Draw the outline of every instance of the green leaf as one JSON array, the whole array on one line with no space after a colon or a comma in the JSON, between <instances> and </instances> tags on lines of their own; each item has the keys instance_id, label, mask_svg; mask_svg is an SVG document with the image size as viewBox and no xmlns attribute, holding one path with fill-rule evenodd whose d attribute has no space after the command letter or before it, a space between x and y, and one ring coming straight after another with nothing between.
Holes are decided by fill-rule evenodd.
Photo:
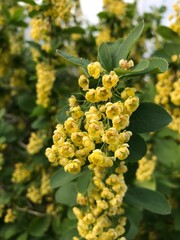
<instances>
[{"instance_id":1,"label":"green leaf","mask_svg":"<svg viewBox=\"0 0 180 240\"><path fill-rule=\"evenodd\" d=\"M63 28L63 33L67 33L70 34L74 33L83 34L85 33L85 30L83 28L76 26L72 27L71 27L64 29Z\"/></svg>"},{"instance_id":2,"label":"green leaf","mask_svg":"<svg viewBox=\"0 0 180 240\"><path fill-rule=\"evenodd\" d=\"M146 69L142 72L143 74L148 73L161 73L165 72L168 68L168 62L163 58L154 57L154 58L149 59L149 65L147 69Z\"/></svg>"},{"instance_id":3,"label":"green leaf","mask_svg":"<svg viewBox=\"0 0 180 240\"><path fill-rule=\"evenodd\" d=\"M42 237L44 234L48 229L50 225L51 221L51 217L34 217L30 224L29 223L28 229L28 233L33 236L38 237Z\"/></svg>"},{"instance_id":4,"label":"green leaf","mask_svg":"<svg viewBox=\"0 0 180 240\"><path fill-rule=\"evenodd\" d=\"M139 135L135 133L133 133L133 135L131 137L129 143L128 141L129 147L129 149L130 153L126 160L129 161L137 161L143 157L146 153L147 149L146 143L143 138Z\"/></svg>"},{"instance_id":5,"label":"green leaf","mask_svg":"<svg viewBox=\"0 0 180 240\"><path fill-rule=\"evenodd\" d=\"M40 116L36 118L36 119L32 124L32 128L37 129L39 129L46 128L48 124L48 119L43 116Z\"/></svg>"},{"instance_id":6,"label":"green leaf","mask_svg":"<svg viewBox=\"0 0 180 240\"><path fill-rule=\"evenodd\" d=\"M129 205L125 210L125 214L126 214L128 221L128 225L130 226L127 226L128 228L126 232L126 236L125 234L126 239L130 240L135 238L136 235L139 229L139 224L142 218L142 212L138 209L133 207L129 207Z\"/></svg>"},{"instance_id":7,"label":"green leaf","mask_svg":"<svg viewBox=\"0 0 180 240\"><path fill-rule=\"evenodd\" d=\"M6 111L3 107L1 110L0 108L0 119L3 118L4 114L5 116Z\"/></svg>"},{"instance_id":8,"label":"green leaf","mask_svg":"<svg viewBox=\"0 0 180 240\"><path fill-rule=\"evenodd\" d=\"M67 183L68 183L73 180L77 178L80 175L78 174L72 174L65 172L63 168L61 168L55 172L50 179L50 183L52 188L56 188L62 186Z\"/></svg>"},{"instance_id":9,"label":"green leaf","mask_svg":"<svg viewBox=\"0 0 180 240\"><path fill-rule=\"evenodd\" d=\"M100 62L102 66L105 70L110 71L112 70L112 61L110 49L107 43L102 43L99 48L98 53L98 57Z\"/></svg>"},{"instance_id":10,"label":"green leaf","mask_svg":"<svg viewBox=\"0 0 180 240\"><path fill-rule=\"evenodd\" d=\"M61 123L65 123L64 122L67 118L67 114L66 113L69 109L69 105L66 105L61 108L60 109L57 114L56 116L57 120Z\"/></svg>"},{"instance_id":11,"label":"green leaf","mask_svg":"<svg viewBox=\"0 0 180 240\"><path fill-rule=\"evenodd\" d=\"M107 42L107 44L110 50L112 62L112 68L113 70L116 66L116 54L118 49L121 45L123 43L123 39L121 38L120 38L114 42Z\"/></svg>"},{"instance_id":12,"label":"green leaf","mask_svg":"<svg viewBox=\"0 0 180 240\"><path fill-rule=\"evenodd\" d=\"M92 177L92 175L91 171L87 169L88 170L83 171L79 176L77 179L76 183L77 191L83 194L85 194L86 193Z\"/></svg>"},{"instance_id":13,"label":"green leaf","mask_svg":"<svg viewBox=\"0 0 180 240\"><path fill-rule=\"evenodd\" d=\"M143 71L148 68L149 64L149 60L145 59L142 59L139 63L140 64L138 64L130 70L124 70L120 68L115 68L114 70L118 75L122 75L129 76L138 75L145 72Z\"/></svg>"},{"instance_id":14,"label":"green leaf","mask_svg":"<svg viewBox=\"0 0 180 240\"><path fill-rule=\"evenodd\" d=\"M175 139L175 140L178 139L178 132L176 132L167 127L165 128L161 129L163 130L158 131L156 136L160 138L164 138L169 137Z\"/></svg>"},{"instance_id":15,"label":"green leaf","mask_svg":"<svg viewBox=\"0 0 180 240\"><path fill-rule=\"evenodd\" d=\"M63 219L63 220L61 224L60 229L62 233L63 234L68 232L73 229L77 227L77 218L75 219L70 219L67 218Z\"/></svg>"},{"instance_id":16,"label":"green leaf","mask_svg":"<svg viewBox=\"0 0 180 240\"><path fill-rule=\"evenodd\" d=\"M129 53L132 48L141 35L144 27L144 23L143 21L139 24L132 30L124 41L117 50L116 57L116 66L120 65L119 64L119 60L123 59L127 59Z\"/></svg>"},{"instance_id":17,"label":"green leaf","mask_svg":"<svg viewBox=\"0 0 180 240\"><path fill-rule=\"evenodd\" d=\"M74 229L70 229L70 230L65 232L61 237L60 240L68 240L73 239L74 236L78 236L78 233L77 228L72 228Z\"/></svg>"},{"instance_id":18,"label":"green leaf","mask_svg":"<svg viewBox=\"0 0 180 240\"><path fill-rule=\"evenodd\" d=\"M178 144L172 139L160 139L156 138L155 141L153 149L154 150L154 154L158 157L158 161L167 166L168 167L172 167L176 168L176 166L178 163L180 158L179 153Z\"/></svg>"},{"instance_id":19,"label":"green leaf","mask_svg":"<svg viewBox=\"0 0 180 240\"><path fill-rule=\"evenodd\" d=\"M148 102L144 102L139 105L138 109L134 112L130 118L130 122L129 129L134 132L141 133L152 132L162 128L169 124L171 121L171 117L166 111L164 108L156 104Z\"/></svg>"},{"instance_id":20,"label":"green leaf","mask_svg":"<svg viewBox=\"0 0 180 240\"><path fill-rule=\"evenodd\" d=\"M175 42L180 43L180 39L178 34L171 29L165 26L159 26L157 29L157 33L159 33L164 39Z\"/></svg>"},{"instance_id":21,"label":"green leaf","mask_svg":"<svg viewBox=\"0 0 180 240\"><path fill-rule=\"evenodd\" d=\"M176 209L176 211L175 209L173 213L174 219L174 228L176 231L180 231L180 209Z\"/></svg>"},{"instance_id":22,"label":"green leaf","mask_svg":"<svg viewBox=\"0 0 180 240\"><path fill-rule=\"evenodd\" d=\"M62 204L64 204L70 206L74 206L76 204L76 200L77 192L76 187L74 182L69 182L65 184L56 191L55 196L56 201Z\"/></svg>"},{"instance_id":23,"label":"green leaf","mask_svg":"<svg viewBox=\"0 0 180 240\"><path fill-rule=\"evenodd\" d=\"M62 57L68 61L74 64L87 69L87 65L91 62L90 61L82 58L78 58L71 55L61 50L57 50L57 53Z\"/></svg>"},{"instance_id":24,"label":"green leaf","mask_svg":"<svg viewBox=\"0 0 180 240\"><path fill-rule=\"evenodd\" d=\"M0 189L0 204L6 205L7 204L10 202L10 194L5 191L6 190Z\"/></svg>"},{"instance_id":25,"label":"green leaf","mask_svg":"<svg viewBox=\"0 0 180 240\"><path fill-rule=\"evenodd\" d=\"M148 210L152 212L164 215L172 213L171 212L170 206L169 204L165 197L160 193L156 191L148 190L150 189L141 188L129 187L124 199L125 202L133 206Z\"/></svg>"},{"instance_id":26,"label":"green leaf","mask_svg":"<svg viewBox=\"0 0 180 240\"><path fill-rule=\"evenodd\" d=\"M17 2L22 2L27 3L32 5L36 5L36 3L32 0L14 0Z\"/></svg>"},{"instance_id":27,"label":"green leaf","mask_svg":"<svg viewBox=\"0 0 180 240\"><path fill-rule=\"evenodd\" d=\"M40 106L36 106L33 110L31 114L32 117L36 116L40 116L45 114L46 110L44 107L39 105Z\"/></svg>"},{"instance_id":28,"label":"green leaf","mask_svg":"<svg viewBox=\"0 0 180 240\"><path fill-rule=\"evenodd\" d=\"M22 234L18 236L17 240L27 240L28 238L28 233L22 233Z\"/></svg>"},{"instance_id":29,"label":"green leaf","mask_svg":"<svg viewBox=\"0 0 180 240\"><path fill-rule=\"evenodd\" d=\"M15 239L14 236L19 233L19 229L20 230L17 225L13 224L9 223L11 224L8 224L4 226L2 225L0 229L0 238L2 235L2 239L5 240L12 239L12 236L14 240Z\"/></svg>"},{"instance_id":30,"label":"green leaf","mask_svg":"<svg viewBox=\"0 0 180 240\"><path fill-rule=\"evenodd\" d=\"M27 93L29 94L25 93L19 96L18 97L17 101L20 108L22 110L25 112L30 113L33 109L35 106L35 99L33 95L29 93Z\"/></svg>"}]
</instances>

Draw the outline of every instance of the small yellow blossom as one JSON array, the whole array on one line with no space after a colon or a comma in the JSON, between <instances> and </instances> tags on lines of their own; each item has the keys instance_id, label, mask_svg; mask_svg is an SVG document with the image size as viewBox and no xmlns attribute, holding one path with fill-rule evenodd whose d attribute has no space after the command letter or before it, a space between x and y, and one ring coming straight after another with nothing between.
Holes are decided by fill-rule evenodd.
<instances>
[{"instance_id":1,"label":"small yellow blossom","mask_svg":"<svg viewBox=\"0 0 180 240\"><path fill-rule=\"evenodd\" d=\"M85 91L87 91L89 88L89 80L85 75L81 75L78 80L78 83L81 88Z\"/></svg>"},{"instance_id":2,"label":"small yellow blossom","mask_svg":"<svg viewBox=\"0 0 180 240\"><path fill-rule=\"evenodd\" d=\"M134 66L134 62L132 60L126 61L128 60L121 59L119 62L119 66L124 70L128 70Z\"/></svg>"},{"instance_id":3,"label":"small yellow blossom","mask_svg":"<svg viewBox=\"0 0 180 240\"><path fill-rule=\"evenodd\" d=\"M101 66L99 62L94 62L89 64L88 65L88 71L89 75L93 77L94 79L98 79L100 76L101 70Z\"/></svg>"},{"instance_id":4,"label":"small yellow blossom","mask_svg":"<svg viewBox=\"0 0 180 240\"><path fill-rule=\"evenodd\" d=\"M16 215L12 209L10 208L8 208L5 216L4 217L4 222L7 223L13 223L16 219Z\"/></svg>"},{"instance_id":5,"label":"small yellow blossom","mask_svg":"<svg viewBox=\"0 0 180 240\"><path fill-rule=\"evenodd\" d=\"M113 71L111 71L109 75L107 74L103 75L102 79L102 83L104 87L110 89L116 86L119 81L119 79L115 72Z\"/></svg>"}]
</instances>

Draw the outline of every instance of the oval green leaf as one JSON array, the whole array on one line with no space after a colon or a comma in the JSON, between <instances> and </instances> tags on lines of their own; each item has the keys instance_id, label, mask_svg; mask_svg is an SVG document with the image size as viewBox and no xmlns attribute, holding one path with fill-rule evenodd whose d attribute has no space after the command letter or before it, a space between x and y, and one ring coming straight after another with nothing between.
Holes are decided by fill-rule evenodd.
<instances>
[{"instance_id":1,"label":"oval green leaf","mask_svg":"<svg viewBox=\"0 0 180 240\"><path fill-rule=\"evenodd\" d=\"M141 133L151 132L156 131L164 127L170 123L172 119L171 118L171 117L166 111L164 108L156 104L148 102L143 102L145 103L141 103L138 108L132 115L130 119L130 122L129 129L134 132Z\"/></svg>"},{"instance_id":2,"label":"oval green leaf","mask_svg":"<svg viewBox=\"0 0 180 240\"><path fill-rule=\"evenodd\" d=\"M50 183L52 188L56 188L61 186L75 179L80 175L78 174L72 174L65 172L63 168L61 168L55 172L50 179Z\"/></svg>"},{"instance_id":3,"label":"oval green leaf","mask_svg":"<svg viewBox=\"0 0 180 240\"><path fill-rule=\"evenodd\" d=\"M141 35L144 27L144 23L143 21L137 25L129 34L122 44L121 44L117 50L116 57L116 66L120 65L119 64L119 60L121 59L125 59L127 58L130 51L134 45Z\"/></svg>"},{"instance_id":4,"label":"oval green leaf","mask_svg":"<svg viewBox=\"0 0 180 240\"><path fill-rule=\"evenodd\" d=\"M61 50L57 50L57 53L62 57L68 61L74 64L84 68L87 68L87 66L90 62L90 61L86 59L80 58L75 57Z\"/></svg>"},{"instance_id":5,"label":"oval green leaf","mask_svg":"<svg viewBox=\"0 0 180 240\"><path fill-rule=\"evenodd\" d=\"M63 185L63 186L59 188L55 194L55 197L56 201L62 204L64 204L70 206L74 206L76 204L76 200L77 192L76 187L74 182L70 182Z\"/></svg>"},{"instance_id":6,"label":"oval green leaf","mask_svg":"<svg viewBox=\"0 0 180 240\"><path fill-rule=\"evenodd\" d=\"M76 183L77 191L83 194L86 193L87 190L91 180L92 176L92 174L90 170L85 170L85 171L81 173L77 179Z\"/></svg>"},{"instance_id":7,"label":"oval green leaf","mask_svg":"<svg viewBox=\"0 0 180 240\"><path fill-rule=\"evenodd\" d=\"M147 149L146 143L143 138L139 135L135 133L133 133L133 135L131 137L129 143L128 141L129 147L129 149L130 153L126 160L129 161L137 161L143 157L146 153Z\"/></svg>"},{"instance_id":8,"label":"oval green leaf","mask_svg":"<svg viewBox=\"0 0 180 240\"><path fill-rule=\"evenodd\" d=\"M51 217L35 217L29 225L28 228L28 233L31 235L36 237L40 237L44 235L44 234L48 229L50 225L51 221Z\"/></svg>"},{"instance_id":9,"label":"oval green leaf","mask_svg":"<svg viewBox=\"0 0 180 240\"><path fill-rule=\"evenodd\" d=\"M147 189L143 188L129 187L124 199L124 201L130 205L144 209L148 210L152 212L164 215L172 213L171 212L170 206L169 204L165 197L160 193L156 191L154 191Z\"/></svg>"},{"instance_id":10,"label":"oval green leaf","mask_svg":"<svg viewBox=\"0 0 180 240\"><path fill-rule=\"evenodd\" d=\"M110 71L112 70L112 59L110 49L107 43L102 43L99 48L98 53L98 57L100 62L102 66L105 70Z\"/></svg>"}]
</instances>

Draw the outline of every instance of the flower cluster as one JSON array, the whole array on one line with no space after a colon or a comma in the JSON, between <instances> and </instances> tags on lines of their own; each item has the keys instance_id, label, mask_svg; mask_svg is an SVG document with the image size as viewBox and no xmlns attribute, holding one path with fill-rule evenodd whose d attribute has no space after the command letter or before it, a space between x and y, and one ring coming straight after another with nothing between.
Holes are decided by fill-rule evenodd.
<instances>
[{"instance_id":1,"label":"flower cluster","mask_svg":"<svg viewBox=\"0 0 180 240\"><path fill-rule=\"evenodd\" d=\"M177 0L173 7L174 7L174 11L175 13L169 17L171 19L169 20L173 20L175 21L171 24L170 28L171 26L172 29L173 30L179 34L180 34L180 1L178 0Z\"/></svg>"},{"instance_id":2,"label":"flower cluster","mask_svg":"<svg viewBox=\"0 0 180 240\"><path fill-rule=\"evenodd\" d=\"M22 183L29 180L31 176L31 172L27 167L27 165L22 163L23 162L20 162L15 164L15 169L12 176L12 182L17 183Z\"/></svg>"},{"instance_id":3,"label":"flower cluster","mask_svg":"<svg viewBox=\"0 0 180 240\"><path fill-rule=\"evenodd\" d=\"M30 137L29 139L29 143L27 145L27 152L31 155L33 155L37 153L42 149L45 136L40 132L34 133L36 132L32 132Z\"/></svg>"},{"instance_id":4,"label":"flower cluster","mask_svg":"<svg viewBox=\"0 0 180 240\"><path fill-rule=\"evenodd\" d=\"M10 85L12 89L12 95L15 95L17 92L18 87L19 88L23 88L21 87L25 86L25 81L26 71L22 68L17 68L19 69L15 69L11 77L10 81Z\"/></svg>"},{"instance_id":5,"label":"flower cluster","mask_svg":"<svg viewBox=\"0 0 180 240\"><path fill-rule=\"evenodd\" d=\"M76 216L78 220L77 228L80 236L88 240L100 240L107 239L105 240L120 239L126 239L123 237L121 237L125 231L126 217L123 216L124 212L122 205L122 200L126 192L127 188L126 183L125 185L123 174L128 170L123 160L120 164L120 166L115 168L115 172L111 174L107 174L107 171L103 168L97 166L94 170L93 182L94 186L91 190L85 198L82 194L78 194L77 198L77 202L81 207L82 209L75 207L74 206L73 211ZM78 237L73 239L79 239Z\"/></svg>"},{"instance_id":6,"label":"flower cluster","mask_svg":"<svg viewBox=\"0 0 180 240\"><path fill-rule=\"evenodd\" d=\"M108 28L103 28L99 33L96 38L96 45L99 46L104 42L110 42L114 39L111 37L111 30Z\"/></svg>"},{"instance_id":7,"label":"flower cluster","mask_svg":"<svg viewBox=\"0 0 180 240\"><path fill-rule=\"evenodd\" d=\"M48 64L49 63L41 62L43 63L39 63L36 65L37 79L38 79L36 87L37 93L37 98L36 102L38 105L42 105L45 108L47 108L49 103L49 97L51 93L52 87L53 89L53 84L55 80L55 71L52 65Z\"/></svg>"},{"instance_id":8,"label":"flower cluster","mask_svg":"<svg viewBox=\"0 0 180 240\"><path fill-rule=\"evenodd\" d=\"M157 160L157 158L154 154L153 156L151 152L151 148L150 145L146 154L143 158L138 161L138 168L136 172L136 178L138 181L142 181L151 180L153 172L154 172L156 166Z\"/></svg>"},{"instance_id":9,"label":"flower cluster","mask_svg":"<svg viewBox=\"0 0 180 240\"><path fill-rule=\"evenodd\" d=\"M42 201L43 197L49 195L52 191L50 184L49 178L49 174L48 174L44 171L42 171L41 177L40 186L30 185L28 189L27 188L27 192L26 197L32 201L32 202L36 204L40 204Z\"/></svg>"},{"instance_id":10,"label":"flower cluster","mask_svg":"<svg viewBox=\"0 0 180 240\"><path fill-rule=\"evenodd\" d=\"M104 6L108 11L117 17L121 17L125 14L126 10L126 3L125 3L121 0L122 1L116 0L103 0Z\"/></svg>"},{"instance_id":11,"label":"flower cluster","mask_svg":"<svg viewBox=\"0 0 180 240\"><path fill-rule=\"evenodd\" d=\"M155 102L164 106L169 113L170 113L172 117L172 121L169 125L169 129L170 128L173 130L178 132L180 129L179 130L180 122L180 108L179 110L180 102L180 79L179 72L176 73L176 74L171 71L173 70L168 70L168 71L159 75L158 76L158 81L156 85L157 94L155 97Z\"/></svg>"},{"instance_id":12,"label":"flower cluster","mask_svg":"<svg viewBox=\"0 0 180 240\"><path fill-rule=\"evenodd\" d=\"M5 216L4 217L4 222L7 223L13 223L16 219L16 215L12 209L10 208L8 208Z\"/></svg>"},{"instance_id":13,"label":"flower cluster","mask_svg":"<svg viewBox=\"0 0 180 240\"><path fill-rule=\"evenodd\" d=\"M80 235L86 239L117 239L124 234L124 226L126 221L124 217L120 217L124 211L122 207L122 200L127 189L123 175L127 170L124 164L124 160L129 156L129 147L128 142L132 134L132 132L126 130L130 122L130 116L139 107L139 98L135 95L136 89L128 87L118 92L117 87L119 82L119 78L113 70L108 73L104 72L99 62L92 62L87 67L89 77L82 75L78 78L78 83L84 94L85 99L83 104L79 105L75 96L70 96L69 101L70 110L68 111L69 116L65 122L57 125L53 135L53 143L52 147L46 149L46 155L50 162L56 162L63 166L65 171L74 174L80 172L82 166L87 165L89 169L93 172L93 187L92 191L88 192L87 196L83 196L79 193L77 197L77 202L86 207L82 212L78 207L73 210L78 219L78 230ZM112 217L118 216L116 227L112 227ZM121 59L120 66L121 68L122 62L127 64L127 61ZM111 174L107 172L109 168L113 169ZM90 87L95 82L95 88ZM120 100L114 100L115 95ZM115 164L118 167L114 168Z\"/></svg>"}]
</instances>

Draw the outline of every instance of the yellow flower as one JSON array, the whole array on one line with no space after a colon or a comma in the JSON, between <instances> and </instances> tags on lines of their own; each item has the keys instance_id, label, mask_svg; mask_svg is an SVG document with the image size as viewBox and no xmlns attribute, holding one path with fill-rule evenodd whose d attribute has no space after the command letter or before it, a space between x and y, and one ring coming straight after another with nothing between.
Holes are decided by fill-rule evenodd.
<instances>
[{"instance_id":1,"label":"yellow flower","mask_svg":"<svg viewBox=\"0 0 180 240\"><path fill-rule=\"evenodd\" d=\"M118 132L116 128L109 128L109 129L105 131L105 133L102 138L103 141L109 144L116 144L118 141L119 136Z\"/></svg>"},{"instance_id":2,"label":"yellow flower","mask_svg":"<svg viewBox=\"0 0 180 240\"><path fill-rule=\"evenodd\" d=\"M70 95L72 96L67 100L69 101L69 105L70 107L74 107L77 106L77 100L75 96L74 95Z\"/></svg>"},{"instance_id":3,"label":"yellow flower","mask_svg":"<svg viewBox=\"0 0 180 240\"><path fill-rule=\"evenodd\" d=\"M116 116L112 119L113 127L117 129L118 131L126 128L127 126L128 128L129 122L129 115L127 114L122 114L124 115L120 114L122 115Z\"/></svg>"},{"instance_id":4,"label":"yellow flower","mask_svg":"<svg viewBox=\"0 0 180 240\"><path fill-rule=\"evenodd\" d=\"M29 139L29 143L27 145L27 152L32 155L36 154L37 153L42 149L45 136L43 135L39 132L35 133L36 132L32 132L30 137Z\"/></svg>"},{"instance_id":5,"label":"yellow flower","mask_svg":"<svg viewBox=\"0 0 180 240\"><path fill-rule=\"evenodd\" d=\"M101 166L103 167L106 160L106 156L104 152L103 152L99 149L95 149L88 157L89 162L94 164L95 165L102 167Z\"/></svg>"},{"instance_id":6,"label":"yellow flower","mask_svg":"<svg viewBox=\"0 0 180 240\"><path fill-rule=\"evenodd\" d=\"M133 112L138 108L139 104L139 98L136 96L132 97L129 97L125 100L124 105L130 115L132 112Z\"/></svg>"},{"instance_id":7,"label":"yellow flower","mask_svg":"<svg viewBox=\"0 0 180 240\"><path fill-rule=\"evenodd\" d=\"M85 132L75 132L71 134L71 139L73 143L77 146L83 146L82 141L83 137L87 135Z\"/></svg>"},{"instance_id":8,"label":"yellow flower","mask_svg":"<svg viewBox=\"0 0 180 240\"><path fill-rule=\"evenodd\" d=\"M8 208L5 216L4 217L4 222L7 223L12 223L16 220L16 216L12 209L10 208Z\"/></svg>"},{"instance_id":9,"label":"yellow flower","mask_svg":"<svg viewBox=\"0 0 180 240\"><path fill-rule=\"evenodd\" d=\"M60 156L66 158L72 158L75 154L75 149L74 145L68 142L66 142L60 147L59 152Z\"/></svg>"},{"instance_id":10,"label":"yellow flower","mask_svg":"<svg viewBox=\"0 0 180 240\"><path fill-rule=\"evenodd\" d=\"M47 157L50 162L57 162L58 160L54 151L52 150L54 149L48 148L47 148L45 152L46 157Z\"/></svg>"},{"instance_id":11,"label":"yellow flower","mask_svg":"<svg viewBox=\"0 0 180 240\"><path fill-rule=\"evenodd\" d=\"M84 127L87 128L88 133L90 138L97 143L103 142L102 141L101 135L102 136L104 132L103 127L103 123L99 121L93 120L91 120L89 124L87 124L89 125Z\"/></svg>"},{"instance_id":12,"label":"yellow flower","mask_svg":"<svg viewBox=\"0 0 180 240\"><path fill-rule=\"evenodd\" d=\"M98 102L101 101L106 101L112 97L112 93L110 89L103 87L97 87L96 90L96 95L95 93L96 99Z\"/></svg>"},{"instance_id":13,"label":"yellow flower","mask_svg":"<svg viewBox=\"0 0 180 240\"><path fill-rule=\"evenodd\" d=\"M81 110L80 106L74 106L76 107L71 107L70 109L71 115L75 120L79 120L84 114L85 113Z\"/></svg>"},{"instance_id":14,"label":"yellow flower","mask_svg":"<svg viewBox=\"0 0 180 240\"><path fill-rule=\"evenodd\" d=\"M134 97L135 95L136 90L137 89L128 87L124 89L121 93L121 98L123 99L127 99L129 97Z\"/></svg>"},{"instance_id":15,"label":"yellow flower","mask_svg":"<svg viewBox=\"0 0 180 240\"><path fill-rule=\"evenodd\" d=\"M13 172L12 179L11 178L12 182L17 183L21 183L29 180L31 176L31 172L27 167L26 165L20 162L18 163L16 163L15 166L15 171Z\"/></svg>"},{"instance_id":16,"label":"yellow flower","mask_svg":"<svg viewBox=\"0 0 180 240\"><path fill-rule=\"evenodd\" d=\"M79 208L75 207L73 207L72 211L73 209L73 212L77 218L78 219L82 219L83 218L83 214L81 210Z\"/></svg>"},{"instance_id":17,"label":"yellow flower","mask_svg":"<svg viewBox=\"0 0 180 240\"><path fill-rule=\"evenodd\" d=\"M79 130L78 124L77 123L74 118L70 117L64 122L64 124L65 130L70 134L74 132L78 132Z\"/></svg>"},{"instance_id":18,"label":"yellow flower","mask_svg":"<svg viewBox=\"0 0 180 240\"><path fill-rule=\"evenodd\" d=\"M27 195L26 193L27 198L29 198L32 202L36 204L40 204L42 201L42 197L40 189L36 187L33 185L31 185L27 190Z\"/></svg>"},{"instance_id":19,"label":"yellow flower","mask_svg":"<svg viewBox=\"0 0 180 240\"><path fill-rule=\"evenodd\" d=\"M89 75L93 77L94 79L98 79L100 76L101 70L101 66L99 62L95 62L88 64L88 66L87 67Z\"/></svg>"},{"instance_id":20,"label":"yellow flower","mask_svg":"<svg viewBox=\"0 0 180 240\"><path fill-rule=\"evenodd\" d=\"M110 89L116 86L119 81L119 79L115 72L113 71L111 71L109 75L107 74L103 75L102 79L102 83L104 87Z\"/></svg>"},{"instance_id":21,"label":"yellow flower","mask_svg":"<svg viewBox=\"0 0 180 240\"><path fill-rule=\"evenodd\" d=\"M84 207L87 203L87 199L83 194L78 192L76 201L77 201L78 204L83 206L84 204ZM83 219L84 221L84 218Z\"/></svg>"},{"instance_id":22,"label":"yellow flower","mask_svg":"<svg viewBox=\"0 0 180 240\"><path fill-rule=\"evenodd\" d=\"M122 113L123 109L124 108L116 103L112 103L108 102L106 105L106 114L107 118L112 120L114 117L118 116Z\"/></svg>"},{"instance_id":23,"label":"yellow flower","mask_svg":"<svg viewBox=\"0 0 180 240\"><path fill-rule=\"evenodd\" d=\"M80 172L81 168L81 161L78 159L73 159L75 160L70 160L64 168L65 171L71 173L71 174L75 174L79 172Z\"/></svg>"},{"instance_id":24,"label":"yellow flower","mask_svg":"<svg viewBox=\"0 0 180 240\"><path fill-rule=\"evenodd\" d=\"M89 80L85 75L81 75L78 80L78 83L81 88L85 91L87 91L89 88Z\"/></svg>"},{"instance_id":25,"label":"yellow flower","mask_svg":"<svg viewBox=\"0 0 180 240\"><path fill-rule=\"evenodd\" d=\"M128 70L134 66L134 62L131 60L129 61L122 59L119 61L119 66L124 70Z\"/></svg>"},{"instance_id":26,"label":"yellow flower","mask_svg":"<svg viewBox=\"0 0 180 240\"><path fill-rule=\"evenodd\" d=\"M83 146L88 150L86 151L90 151L89 152L95 149L95 145L93 141L87 136L84 136L82 140L82 141Z\"/></svg>"},{"instance_id":27,"label":"yellow flower","mask_svg":"<svg viewBox=\"0 0 180 240\"><path fill-rule=\"evenodd\" d=\"M119 159L119 160L123 160L127 158L129 154L130 153L128 148L128 144L123 144L122 146L115 151L115 157Z\"/></svg>"},{"instance_id":28,"label":"yellow flower","mask_svg":"<svg viewBox=\"0 0 180 240\"><path fill-rule=\"evenodd\" d=\"M96 96L96 90L94 89L89 89L88 93L87 91L85 97L87 101L92 102L93 103L97 101Z\"/></svg>"}]
</instances>

